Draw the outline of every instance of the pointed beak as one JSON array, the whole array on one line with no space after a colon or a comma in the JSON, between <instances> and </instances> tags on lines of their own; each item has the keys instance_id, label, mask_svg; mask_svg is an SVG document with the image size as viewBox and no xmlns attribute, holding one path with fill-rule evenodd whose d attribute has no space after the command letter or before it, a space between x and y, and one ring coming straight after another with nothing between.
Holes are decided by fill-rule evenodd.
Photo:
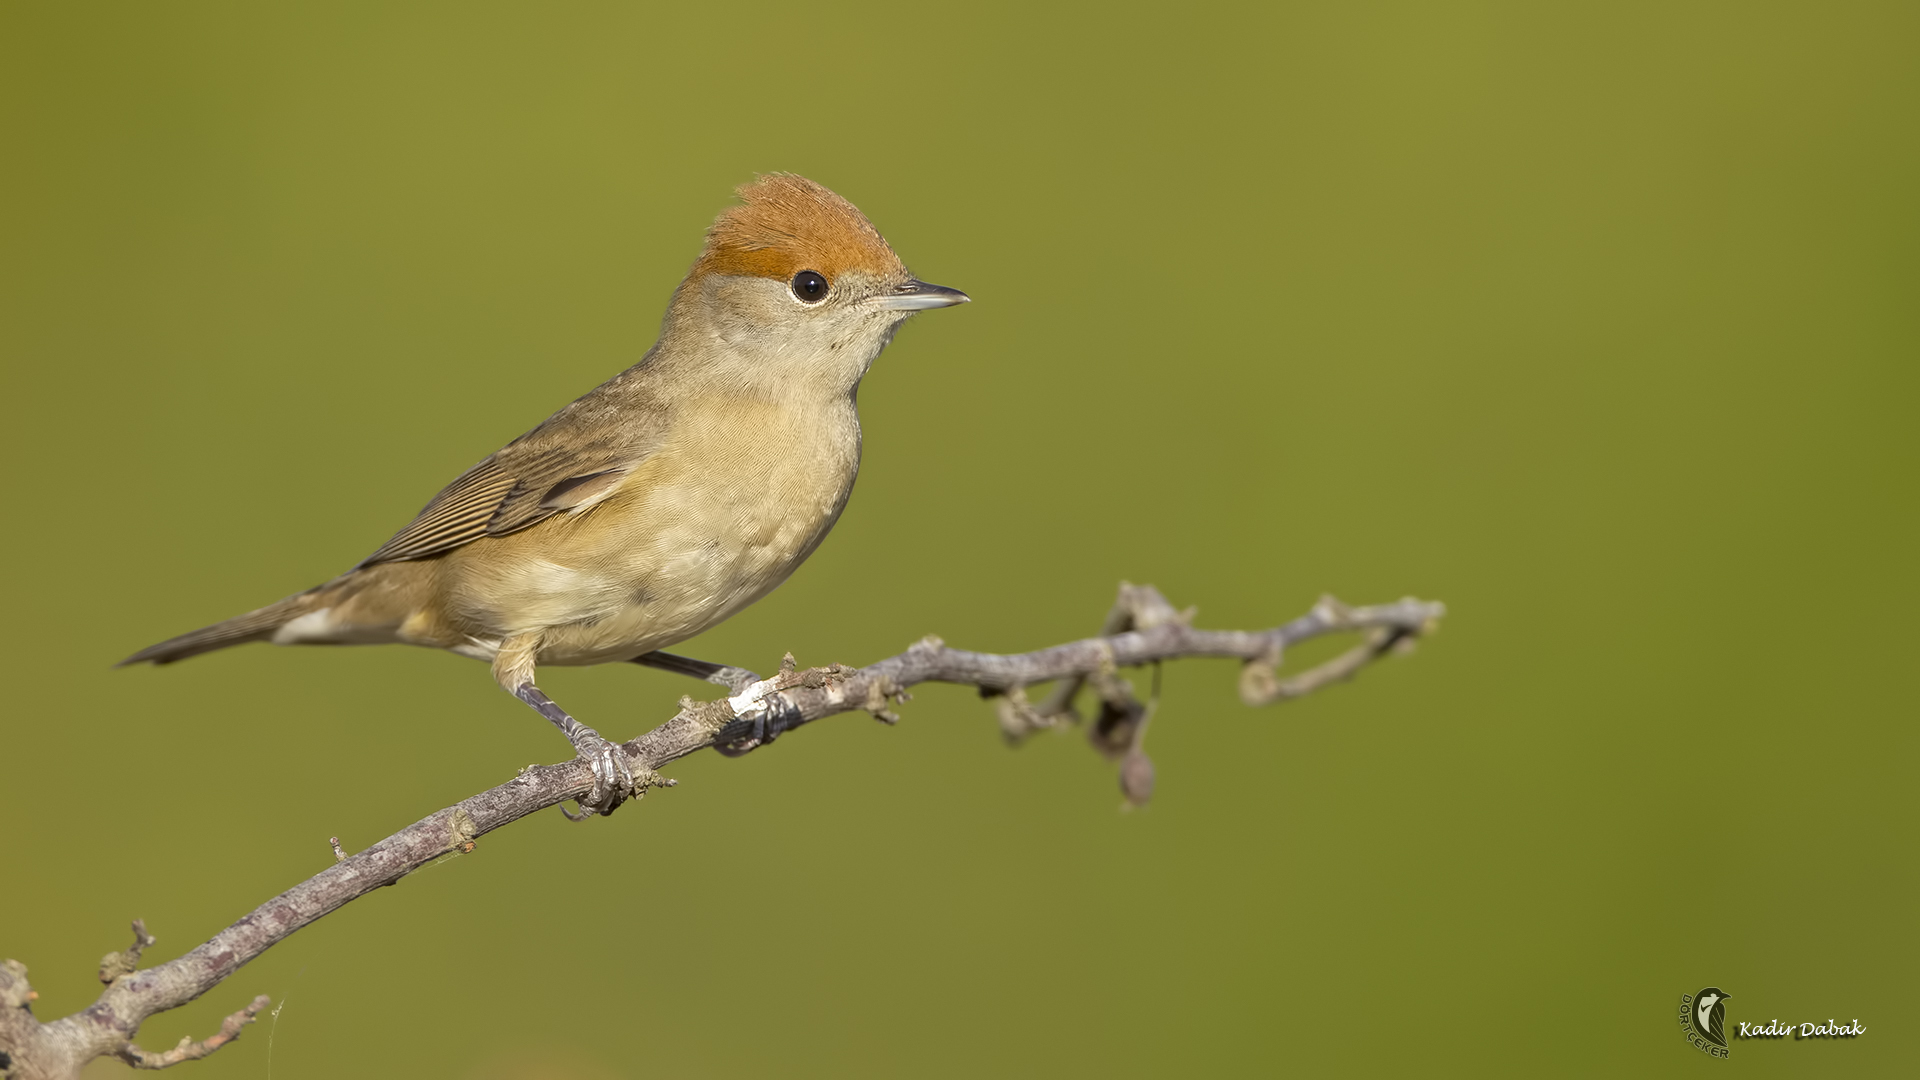
<instances>
[{"instance_id":1,"label":"pointed beak","mask_svg":"<svg viewBox=\"0 0 1920 1080\"><path fill-rule=\"evenodd\" d=\"M884 309L910 312L945 307L970 302L970 296L958 290L915 280L911 280L888 293L876 298L872 302Z\"/></svg>"}]
</instances>

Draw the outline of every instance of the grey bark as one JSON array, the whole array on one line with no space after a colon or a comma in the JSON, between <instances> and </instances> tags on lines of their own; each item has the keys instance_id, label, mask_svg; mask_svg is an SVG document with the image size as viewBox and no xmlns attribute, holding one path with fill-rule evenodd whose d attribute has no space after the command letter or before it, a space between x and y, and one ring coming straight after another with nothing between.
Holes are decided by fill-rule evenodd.
<instances>
[{"instance_id":1,"label":"grey bark","mask_svg":"<svg viewBox=\"0 0 1920 1080\"><path fill-rule=\"evenodd\" d=\"M1119 669L1190 657L1227 657L1242 660L1241 695L1252 706L1296 697L1350 677L1370 662L1406 648L1437 625L1443 605L1412 600L1354 609L1328 598L1292 622L1263 631L1209 631L1192 627L1192 612L1177 612L1150 586L1124 586L1100 636L1027 653L1003 655L952 649L933 637L869 666L798 670L790 655L772 679L728 668L741 690L729 699L703 703L685 697L676 716L623 745L642 795L648 787L673 785L657 769L708 746L745 753L791 728L839 713L862 710L888 723L898 719L891 710L916 683L941 682L970 685L996 700L1002 728L1010 740L1079 719L1073 700L1091 686L1099 710L1087 733L1096 748L1116 761L1121 790L1133 803L1145 802L1153 787L1153 766L1141 747L1155 702L1140 700ZM0 965L0 1074L12 1080L70 1080L94 1057L115 1056L138 1068L161 1068L205 1056L236 1037L271 1001L263 995L227 1018L217 1034L155 1054L132 1043L144 1020L203 995L279 941L337 909L443 856L472 852L477 838L530 814L584 796L594 783L586 763L578 760L528 768L509 781L422 819L362 851L348 856L334 839L332 865L263 904L185 955L152 968L138 969L139 953L154 940L137 920L134 946L104 958L99 975L106 989L80 1013L41 1024L33 1015L26 967L11 959ZM1340 632L1362 632L1362 642L1342 655L1288 679L1277 673L1288 646ZM1029 702L1025 688L1050 681L1059 684L1044 703Z\"/></svg>"}]
</instances>

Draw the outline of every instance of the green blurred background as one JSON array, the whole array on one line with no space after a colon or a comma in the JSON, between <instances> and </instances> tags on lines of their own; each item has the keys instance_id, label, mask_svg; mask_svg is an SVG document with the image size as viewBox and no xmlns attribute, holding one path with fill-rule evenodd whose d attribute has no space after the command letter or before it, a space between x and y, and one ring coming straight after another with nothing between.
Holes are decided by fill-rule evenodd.
<instances>
[{"instance_id":1,"label":"green blurred background","mask_svg":"<svg viewBox=\"0 0 1920 1080\"><path fill-rule=\"evenodd\" d=\"M1070 733L1010 751L971 692L927 687L896 729L836 718L737 762L705 754L672 767L683 786L586 827L545 812L299 933L196 1004L150 1021L140 1041L163 1049L265 991L285 1007L191 1075L273 1076L634 1077L1273 1074L1882 1075L1920 1063L1914 870L1915 353L1920 341L1920 19L1913 4L870 5L126 4L0 7L0 314L9 510L1 575L9 707L0 740L0 953L29 963L48 1019L91 1000L94 963L145 916L169 959L328 862L328 835L356 849L565 746L471 661L413 649L235 650L164 670L107 670L133 649L310 586L362 558L455 473L641 355L709 220L757 170L801 171L862 206L919 274L977 298L905 329L863 387L867 456L857 496L831 540L782 591L684 650L751 666L879 659L929 632L974 649L1036 648L1096 630L1120 579L1153 582L1212 627L1272 626L1328 590L1357 603L1420 594L1452 607L1439 637L1344 688L1262 712L1238 705L1230 663L1171 665L1150 746L1161 774L1154 806L1123 814L1112 771ZM577 715L621 738L663 719L692 683L616 666L543 679ZM1674 1018L1680 993L1725 987L1732 1021L1861 1019L1858 1040L1737 1042L1725 1064L1687 1047Z\"/></svg>"}]
</instances>

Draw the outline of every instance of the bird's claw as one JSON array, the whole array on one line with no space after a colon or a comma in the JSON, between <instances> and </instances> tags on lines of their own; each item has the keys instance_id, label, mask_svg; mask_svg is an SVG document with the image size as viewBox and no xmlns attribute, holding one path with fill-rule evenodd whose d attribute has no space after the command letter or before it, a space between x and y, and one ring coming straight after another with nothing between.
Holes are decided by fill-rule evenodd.
<instances>
[{"instance_id":1,"label":"bird's claw","mask_svg":"<svg viewBox=\"0 0 1920 1080\"><path fill-rule=\"evenodd\" d=\"M635 783L625 752L590 729L584 729L575 744L580 757L586 760L594 776L594 785L589 794L575 800L583 811L582 815L566 814L571 819L580 820L597 815L609 815L634 793Z\"/></svg>"}]
</instances>

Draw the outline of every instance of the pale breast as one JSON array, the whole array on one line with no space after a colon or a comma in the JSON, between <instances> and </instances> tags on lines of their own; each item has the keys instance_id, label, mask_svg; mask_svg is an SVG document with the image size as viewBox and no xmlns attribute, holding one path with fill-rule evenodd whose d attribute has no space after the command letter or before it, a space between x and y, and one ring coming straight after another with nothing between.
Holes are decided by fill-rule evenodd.
<instances>
[{"instance_id":1,"label":"pale breast","mask_svg":"<svg viewBox=\"0 0 1920 1080\"><path fill-rule=\"evenodd\" d=\"M586 512L556 517L531 530L499 539L517 550L473 562L466 595L504 635L542 631L542 664L586 664L622 659L675 643L712 626L779 586L822 541L847 502L858 466L859 431L851 400L836 408L795 409L767 403L730 402L677 425L666 445L631 473L620 489Z\"/></svg>"}]
</instances>

